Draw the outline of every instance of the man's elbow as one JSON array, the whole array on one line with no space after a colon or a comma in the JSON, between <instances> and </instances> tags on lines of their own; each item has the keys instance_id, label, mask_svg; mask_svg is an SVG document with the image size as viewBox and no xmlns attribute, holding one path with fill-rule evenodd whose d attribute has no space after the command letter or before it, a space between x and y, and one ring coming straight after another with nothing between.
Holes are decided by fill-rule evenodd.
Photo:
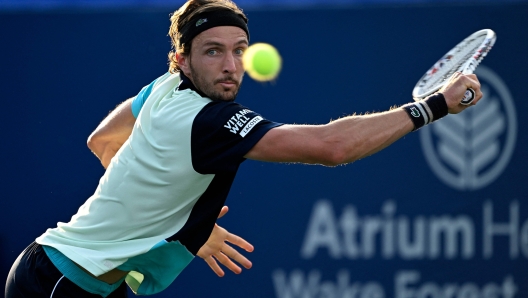
<instances>
[{"instance_id":1,"label":"man's elbow","mask_svg":"<svg viewBox=\"0 0 528 298\"><path fill-rule=\"evenodd\" d=\"M319 156L320 163L326 166L333 167L346 163L347 163L347 156L346 152L342 146L336 146L335 144L333 145L326 146L326 149L321 151L322 154Z\"/></svg>"},{"instance_id":2,"label":"man's elbow","mask_svg":"<svg viewBox=\"0 0 528 298\"><path fill-rule=\"evenodd\" d=\"M361 147L359 143L353 143L357 145L351 146L347 142L331 141L324 144L325 149L321 150L323 153L321 157L323 165L332 167L340 165L345 164L351 163L361 158Z\"/></svg>"},{"instance_id":3,"label":"man's elbow","mask_svg":"<svg viewBox=\"0 0 528 298\"><path fill-rule=\"evenodd\" d=\"M93 133L88 137L87 142L87 146L92 152L98 156L100 155L102 150L104 150L105 144L104 145L104 140L101 138L96 134Z\"/></svg>"},{"instance_id":4,"label":"man's elbow","mask_svg":"<svg viewBox=\"0 0 528 298\"><path fill-rule=\"evenodd\" d=\"M332 151L334 151L332 155L330 155L330 158L325 165L328 166L334 167L340 165L346 164L354 161L349 158L344 150L339 149L335 149Z\"/></svg>"}]
</instances>

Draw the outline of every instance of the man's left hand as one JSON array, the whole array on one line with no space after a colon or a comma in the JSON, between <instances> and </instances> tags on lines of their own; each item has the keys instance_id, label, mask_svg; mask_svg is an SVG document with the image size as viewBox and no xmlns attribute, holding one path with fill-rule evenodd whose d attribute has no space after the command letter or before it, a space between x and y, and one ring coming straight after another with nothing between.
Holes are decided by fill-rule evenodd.
<instances>
[{"instance_id":1,"label":"man's left hand","mask_svg":"<svg viewBox=\"0 0 528 298\"><path fill-rule=\"evenodd\" d=\"M227 243L228 242L238 246L248 252L252 252L254 248L251 244L244 239L236 235L229 232L225 229L216 224L208 240L200 249L197 254L199 257L203 258L213 271L220 277L224 276L224 272L217 262L218 261L236 274L240 274L243 270L234 262L236 262L243 266L244 268L249 269L252 267L252 263L245 257ZM228 212L228 207L224 206L221 211L218 218L220 218Z\"/></svg>"}]
</instances>

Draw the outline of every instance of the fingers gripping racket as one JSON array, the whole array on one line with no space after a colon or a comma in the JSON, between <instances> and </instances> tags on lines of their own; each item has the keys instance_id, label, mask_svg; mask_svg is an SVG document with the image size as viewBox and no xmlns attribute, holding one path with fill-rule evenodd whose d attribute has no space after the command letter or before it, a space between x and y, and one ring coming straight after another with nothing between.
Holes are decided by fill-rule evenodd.
<instances>
[{"instance_id":1,"label":"fingers gripping racket","mask_svg":"<svg viewBox=\"0 0 528 298\"><path fill-rule=\"evenodd\" d=\"M472 34L454 47L431 67L418 82L413 90L412 95L416 101L421 100L439 90L455 72L460 72L463 74L472 74L478 65L491 49L495 42L496 38L496 34L491 29L483 29ZM464 105L468 105L472 103L476 94L473 89L469 88L460 103Z\"/></svg>"}]
</instances>

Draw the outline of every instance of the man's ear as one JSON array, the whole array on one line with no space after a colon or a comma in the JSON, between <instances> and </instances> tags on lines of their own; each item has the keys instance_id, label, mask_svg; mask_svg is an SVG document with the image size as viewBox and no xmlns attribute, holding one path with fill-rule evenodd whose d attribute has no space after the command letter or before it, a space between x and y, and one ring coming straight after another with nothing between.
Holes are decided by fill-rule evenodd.
<instances>
[{"instance_id":1,"label":"man's ear","mask_svg":"<svg viewBox=\"0 0 528 298\"><path fill-rule=\"evenodd\" d=\"M181 70L186 76L190 76L190 63L189 56L178 53L176 53L176 59L178 63L178 65Z\"/></svg>"}]
</instances>

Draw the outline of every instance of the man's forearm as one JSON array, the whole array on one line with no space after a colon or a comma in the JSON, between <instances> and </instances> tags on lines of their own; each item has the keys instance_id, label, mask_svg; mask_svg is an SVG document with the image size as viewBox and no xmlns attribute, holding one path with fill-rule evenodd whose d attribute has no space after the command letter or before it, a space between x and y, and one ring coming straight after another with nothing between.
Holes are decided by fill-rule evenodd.
<instances>
[{"instance_id":1,"label":"man's forearm","mask_svg":"<svg viewBox=\"0 0 528 298\"><path fill-rule=\"evenodd\" d=\"M92 146L90 148L92 151L100 161L104 168L106 169L109 165L111 161L111 160L115 155L122 145L122 144L114 142L107 142L96 148Z\"/></svg>"},{"instance_id":2,"label":"man's forearm","mask_svg":"<svg viewBox=\"0 0 528 298\"><path fill-rule=\"evenodd\" d=\"M414 126L406 112L401 109L395 109L390 111L367 115L345 117L332 122L326 125L328 132L328 137L331 139L335 137L336 146L342 150L342 157L339 163L348 163L373 154L385 148L400 138L413 130Z\"/></svg>"}]
</instances>

